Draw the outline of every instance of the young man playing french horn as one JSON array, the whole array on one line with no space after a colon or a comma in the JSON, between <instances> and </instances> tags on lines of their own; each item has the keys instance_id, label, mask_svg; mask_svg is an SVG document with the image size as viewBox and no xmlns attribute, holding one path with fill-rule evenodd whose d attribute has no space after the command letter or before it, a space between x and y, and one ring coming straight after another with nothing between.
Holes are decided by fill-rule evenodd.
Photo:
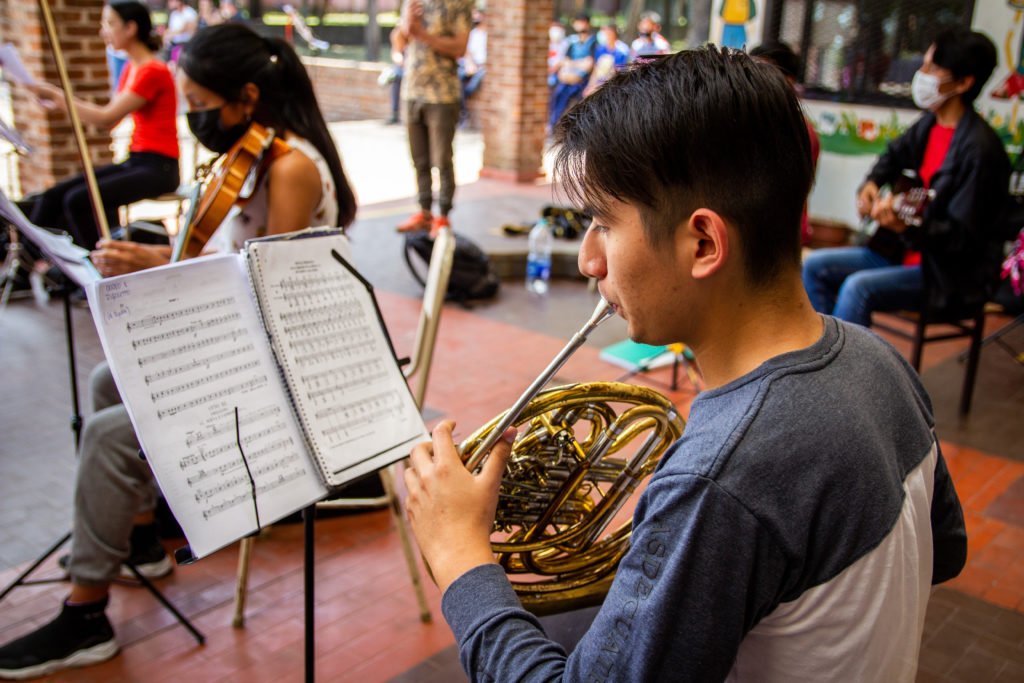
<instances>
[{"instance_id":1,"label":"young man playing french horn","mask_svg":"<svg viewBox=\"0 0 1024 683\"><path fill-rule=\"evenodd\" d=\"M742 53L711 48L671 55L620 74L564 117L557 132L559 178L594 217L579 256L580 271L599 280L601 293L628 323L631 339L651 344L685 341L700 363L708 388L694 400L685 434L662 459L635 509L632 544L587 635L568 656L521 606L490 550L489 538L500 478L515 434L507 431L477 476L463 468L452 439L453 422L441 422L431 441L414 449L406 476L409 518L443 596L442 608L459 644L463 666L474 681L809 680L913 681L930 586L959 574L966 557L966 537L961 508L935 438L929 400L911 368L893 349L866 330L814 312L801 285L799 225L812 176L808 137L798 100L775 67L755 63Z\"/></svg>"}]
</instances>

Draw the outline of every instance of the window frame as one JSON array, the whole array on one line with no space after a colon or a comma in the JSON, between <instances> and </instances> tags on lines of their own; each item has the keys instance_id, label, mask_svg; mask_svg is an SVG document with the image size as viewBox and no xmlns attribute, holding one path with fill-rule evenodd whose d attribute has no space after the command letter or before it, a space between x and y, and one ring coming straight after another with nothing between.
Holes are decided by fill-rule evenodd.
<instances>
[{"instance_id":1,"label":"window frame","mask_svg":"<svg viewBox=\"0 0 1024 683\"><path fill-rule=\"evenodd\" d=\"M806 86L805 81L807 66L806 58L813 39L813 17L815 5L819 0L788 0L792 2L802 2L804 11L801 31L800 44L790 45L802 57L798 81L804 85L801 95L804 99L825 102L832 102L848 105L865 105L901 108L914 108L912 97L908 96L887 94L877 90L866 93L857 93L847 89L837 91L825 90L815 86ZM766 0L765 19L762 42L776 41L780 40L783 14L787 0ZM978 0L966 0L962 27L971 29L975 10ZM895 9L904 0L887 0L891 9Z\"/></svg>"}]
</instances>

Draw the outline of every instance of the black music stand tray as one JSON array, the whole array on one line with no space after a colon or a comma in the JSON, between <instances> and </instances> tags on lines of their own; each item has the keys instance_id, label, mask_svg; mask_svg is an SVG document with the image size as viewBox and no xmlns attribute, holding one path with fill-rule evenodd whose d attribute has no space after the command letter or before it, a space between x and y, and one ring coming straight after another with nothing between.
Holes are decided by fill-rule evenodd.
<instances>
[{"instance_id":1,"label":"black music stand tray","mask_svg":"<svg viewBox=\"0 0 1024 683\"><path fill-rule=\"evenodd\" d=\"M64 277L64 282L59 292L63 303L72 408L71 426L74 436L76 456L80 444L82 421L78 396L77 366L71 317L72 295L93 278L98 280L99 276L84 256L76 262L69 258L69 252L56 243L62 238L31 224L0 192L0 220L8 220L26 238L33 242L60 271ZM62 536L25 570L0 592L0 602L14 589L20 586L36 585L66 581L67 575L61 578L28 580L29 576L71 538L70 530ZM200 645L205 644L205 637L161 592L149 579L143 576L133 564L124 563L146 589L190 632Z\"/></svg>"}]
</instances>

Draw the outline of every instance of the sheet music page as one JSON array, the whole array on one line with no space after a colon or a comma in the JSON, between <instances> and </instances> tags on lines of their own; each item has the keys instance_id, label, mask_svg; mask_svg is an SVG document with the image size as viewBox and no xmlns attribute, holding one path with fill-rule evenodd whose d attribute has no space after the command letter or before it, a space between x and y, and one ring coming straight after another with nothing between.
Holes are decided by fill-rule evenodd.
<instances>
[{"instance_id":1,"label":"sheet music page","mask_svg":"<svg viewBox=\"0 0 1024 683\"><path fill-rule=\"evenodd\" d=\"M101 281L90 289L90 305L108 361L144 451L168 503L179 521L195 556L200 558L257 529L250 474L256 487L260 526L265 526L323 497L326 491L302 437L252 297L243 257L236 253L197 259Z\"/></svg>"},{"instance_id":2,"label":"sheet music page","mask_svg":"<svg viewBox=\"0 0 1024 683\"><path fill-rule=\"evenodd\" d=\"M246 247L265 322L304 427L329 484L338 485L403 458L415 443L429 438L419 412L396 361L369 287L332 255L332 248L348 261L351 255L347 239L338 234L300 239L248 242Z\"/></svg>"},{"instance_id":3,"label":"sheet music page","mask_svg":"<svg viewBox=\"0 0 1024 683\"><path fill-rule=\"evenodd\" d=\"M35 83L35 80L25 66L16 48L11 42L0 45L0 68L2 68L4 77L7 80L15 83L29 85Z\"/></svg>"}]
</instances>

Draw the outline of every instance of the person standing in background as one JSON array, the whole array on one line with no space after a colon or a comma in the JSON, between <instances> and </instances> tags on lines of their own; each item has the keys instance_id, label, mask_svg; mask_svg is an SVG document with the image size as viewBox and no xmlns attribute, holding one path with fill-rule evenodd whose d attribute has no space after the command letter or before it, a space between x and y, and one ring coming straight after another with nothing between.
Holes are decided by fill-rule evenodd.
<instances>
[{"instance_id":1,"label":"person standing in background","mask_svg":"<svg viewBox=\"0 0 1024 683\"><path fill-rule=\"evenodd\" d=\"M391 36L393 49L405 54L402 92L411 155L417 178L417 196L420 209L397 227L400 232L429 231L433 236L450 225L448 216L452 208L455 186L453 155L453 141L459 114L461 90L458 74L457 60L465 54L471 28L472 0L409 0L403 8L400 22ZM432 167L439 170L438 214L433 213Z\"/></svg>"},{"instance_id":2,"label":"person standing in background","mask_svg":"<svg viewBox=\"0 0 1024 683\"><path fill-rule=\"evenodd\" d=\"M661 28L661 19L659 13L652 11L646 11L641 14L637 23L638 37L631 43L632 58L653 56L667 54L671 51L670 44L660 32Z\"/></svg>"},{"instance_id":3,"label":"person standing in background","mask_svg":"<svg viewBox=\"0 0 1024 683\"><path fill-rule=\"evenodd\" d=\"M462 86L462 94L460 118L460 124L464 124L468 121L469 115L467 104L468 99L474 95L481 85L485 74L485 68L487 56L487 37L486 14L478 9L473 11L473 27L470 32L465 55L459 61L459 75Z\"/></svg>"},{"instance_id":4,"label":"person standing in background","mask_svg":"<svg viewBox=\"0 0 1024 683\"><path fill-rule=\"evenodd\" d=\"M176 64L182 47L188 42L197 30L199 22L199 14L184 0L168 0L167 6L169 11L167 24L163 34L164 44L167 51L167 61L172 64Z\"/></svg>"},{"instance_id":5,"label":"person standing in background","mask_svg":"<svg viewBox=\"0 0 1024 683\"><path fill-rule=\"evenodd\" d=\"M593 32L589 13L581 12L574 19L573 24L574 34L569 37L565 54L558 64L556 74L557 81L552 89L549 108L548 132L553 131L560 118L573 104L581 98L594 67L597 39Z\"/></svg>"}]
</instances>

